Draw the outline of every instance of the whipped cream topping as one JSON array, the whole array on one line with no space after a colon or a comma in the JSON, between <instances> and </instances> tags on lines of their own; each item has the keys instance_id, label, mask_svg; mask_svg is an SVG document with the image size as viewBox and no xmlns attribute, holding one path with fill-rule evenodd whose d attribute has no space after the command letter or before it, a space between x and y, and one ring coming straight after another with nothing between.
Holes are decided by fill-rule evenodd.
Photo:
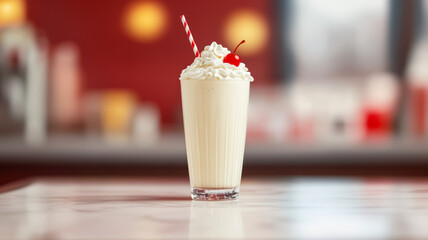
<instances>
[{"instance_id":1,"label":"whipped cream topping","mask_svg":"<svg viewBox=\"0 0 428 240\"><path fill-rule=\"evenodd\" d=\"M227 49L213 41L212 44L205 47L201 54L201 57L196 57L193 63L183 70L180 76L179 80L195 80L193 79L202 80L240 80L255 81L243 62L237 67L228 63L223 63L223 58L231 52Z\"/></svg>"}]
</instances>

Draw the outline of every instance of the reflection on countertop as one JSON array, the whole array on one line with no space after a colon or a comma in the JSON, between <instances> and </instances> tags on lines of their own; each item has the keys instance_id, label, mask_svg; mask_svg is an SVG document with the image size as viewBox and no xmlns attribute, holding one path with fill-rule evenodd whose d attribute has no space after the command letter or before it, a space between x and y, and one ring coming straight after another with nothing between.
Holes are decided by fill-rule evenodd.
<instances>
[{"instance_id":1,"label":"reflection on countertop","mask_svg":"<svg viewBox=\"0 0 428 240\"><path fill-rule=\"evenodd\" d=\"M228 239L271 239L275 238L300 239L427 239L428 205L428 179L403 178L399 179L387 178L260 178L244 179L241 188L241 199L237 201L203 202L190 200L188 179L146 178L135 179L125 178L51 178L35 180L25 186L0 193L0 237L10 239L163 239L203 238Z\"/></svg>"}]
</instances>

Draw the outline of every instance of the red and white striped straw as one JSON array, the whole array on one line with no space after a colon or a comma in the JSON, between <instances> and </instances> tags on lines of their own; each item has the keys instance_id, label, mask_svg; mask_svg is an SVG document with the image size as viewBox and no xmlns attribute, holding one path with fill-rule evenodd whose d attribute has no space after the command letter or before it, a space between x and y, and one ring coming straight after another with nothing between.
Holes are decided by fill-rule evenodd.
<instances>
[{"instance_id":1,"label":"red and white striped straw","mask_svg":"<svg viewBox=\"0 0 428 240\"><path fill-rule=\"evenodd\" d=\"M198 56L199 58L200 54L197 47L190 30L184 15L180 15L182 16L180 17L184 27L190 43L192 47L194 53L197 58Z\"/></svg>"}]
</instances>

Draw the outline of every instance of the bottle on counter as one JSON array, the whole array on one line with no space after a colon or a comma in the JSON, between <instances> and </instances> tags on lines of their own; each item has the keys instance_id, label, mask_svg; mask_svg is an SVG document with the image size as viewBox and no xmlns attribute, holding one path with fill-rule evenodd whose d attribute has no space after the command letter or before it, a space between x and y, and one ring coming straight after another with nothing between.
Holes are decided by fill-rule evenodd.
<instances>
[{"instance_id":1,"label":"bottle on counter","mask_svg":"<svg viewBox=\"0 0 428 240\"><path fill-rule=\"evenodd\" d=\"M390 73L378 73L370 76L367 81L364 90L364 99L362 112L363 124L363 140L368 141L366 140L386 141L391 140L393 136L393 120L397 105L399 90L397 77Z\"/></svg>"},{"instance_id":2,"label":"bottle on counter","mask_svg":"<svg viewBox=\"0 0 428 240\"><path fill-rule=\"evenodd\" d=\"M414 139L422 139L428 137L428 42L418 44L415 48L414 48L411 59L406 72L406 79L408 87L407 94L407 98L405 124L404 128L406 132L406 135Z\"/></svg>"}]
</instances>

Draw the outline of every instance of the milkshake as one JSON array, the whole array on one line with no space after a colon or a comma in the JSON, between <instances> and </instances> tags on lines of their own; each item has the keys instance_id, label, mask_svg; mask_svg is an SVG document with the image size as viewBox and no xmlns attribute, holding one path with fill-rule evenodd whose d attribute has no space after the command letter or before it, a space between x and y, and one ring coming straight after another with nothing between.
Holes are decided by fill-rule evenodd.
<instances>
[{"instance_id":1,"label":"milkshake","mask_svg":"<svg viewBox=\"0 0 428 240\"><path fill-rule=\"evenodd\" d=\"M191 195L194 200L238 199L244 154L250 82L254 80L244 63L226 60L233 57L229 50L214 42L205 48L200 57L196 57L193 63L182 71L180 78L181 85L182 101L186 146L189 174L191 186Z\"/></svg>"}]
</instances>

